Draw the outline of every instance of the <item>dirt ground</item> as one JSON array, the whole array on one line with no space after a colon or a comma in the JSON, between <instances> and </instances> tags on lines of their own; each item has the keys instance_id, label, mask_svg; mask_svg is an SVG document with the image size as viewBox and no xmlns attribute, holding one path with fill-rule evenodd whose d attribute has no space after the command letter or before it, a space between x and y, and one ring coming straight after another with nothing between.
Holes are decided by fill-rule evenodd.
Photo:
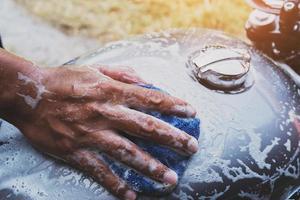
<instances>
[{"instance_id":1,"label":"dirt ground","mask_svg":"<svg viewBox=\"0 0 300 200\"><path fill-rule=\"evenodd\" d=\"M18 5L12 0L0 0L0 33L2 37L3 43L6 49L41 65L56 66L66 62L71 59L86 52L101 46L100 42L95 40L81 37L66 35L59 30L32 16L28 12Z\"/></svg>"}]
</instances>

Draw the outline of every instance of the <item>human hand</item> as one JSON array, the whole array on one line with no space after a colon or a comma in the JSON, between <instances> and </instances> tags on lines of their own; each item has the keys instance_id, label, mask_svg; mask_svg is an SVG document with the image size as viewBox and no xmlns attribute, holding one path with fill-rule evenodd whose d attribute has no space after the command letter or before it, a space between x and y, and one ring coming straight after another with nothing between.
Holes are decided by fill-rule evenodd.
<instances>
[{"instance_id":1,"label":"human hand","mask_svg":"<svg viewBox=\"0 0 300 200\"><path fill-rule=\"evenodd\" d=\"M176 173L142 150L136 145L117 132L122 131L134 136L153 141L161 145L166 146L180 153L190 155L198 150L197 140L184 132L160 120L136 110L155 110L162 113L184 117L195 117L195 111L188 103L164 93L140 87L134 84L144 83L131 68L114 68L102 66L64 66L55 68L40 68L35 74L34 79L20 73L18 77L20 82L17 94L19 99L17 105L16 113L10 116L11 120L36 148L47 154L54 156L91 175L94 179L119 198L124 199L136 199L136 194L124 181L114 174L94 150L98 150L151 178L160 182L174 185L178 182Z\"/></svg>"}]
</instances>

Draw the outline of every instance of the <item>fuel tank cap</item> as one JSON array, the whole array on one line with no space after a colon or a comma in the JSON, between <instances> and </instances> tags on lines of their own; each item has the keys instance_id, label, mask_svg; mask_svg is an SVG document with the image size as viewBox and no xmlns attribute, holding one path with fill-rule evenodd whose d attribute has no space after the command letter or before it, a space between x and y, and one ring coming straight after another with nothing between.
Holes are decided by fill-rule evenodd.
<instances>
[{"instance_id":1,"label":"fuel tank cap","mask_svg":"<svg viewBox=\"0 0 300 200\"><path fill-rule=\"evenodd\" d=\"M191 55L189 59L189 63L192 67L195 77L198 79L200 83L209 88L220 92L231 93L237 93L242 92L246 90L251 87L254 81L250 75L250 63L251 57L248 51L244 49L231 48L224 46L207 46L200 50L195 52Z\"/></svg>"}]
</instances>

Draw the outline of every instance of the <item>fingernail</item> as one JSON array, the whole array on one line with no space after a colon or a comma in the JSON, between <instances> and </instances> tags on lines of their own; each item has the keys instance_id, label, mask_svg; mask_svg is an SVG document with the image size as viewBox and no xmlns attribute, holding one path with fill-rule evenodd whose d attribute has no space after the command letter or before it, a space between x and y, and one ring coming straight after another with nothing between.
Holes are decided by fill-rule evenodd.
<instances>
[{"instance_id":1,"label":"fingernail","mask_svg":"<svg viewBox=\"0 0 300 200\"><path fill-rule=\"evenodd\" d=\"M125 194L125 199L128 200L135 200L136 198L136 193L130 190L128 190Z\"/></svg>"},{"instance_id":2,"label":"fingernail","mask_svg":"<svg viewBox=\"0 0 300 200\"><path fill-rule=\"evenodd\" d=\"M186 111L187 117L195 117L196 113L196 110L190 105L186 105Z\"/></svg>"},{"instance_id":3,"label":"fingernail","mask_svg":"<svg viewBox=\"0 0 300 200\"><path fill-rule=\"evenodd\" d=\"M172 170L167 170L169 171L165 172L163 179L164 182L169 184L173 185L177 183L178 177L176 173Z\"/></svg>"},{"instance_id":4,"label":"fingernail","mask_svg":"<svg viewBox=\"0 0 300 200\"><path fill-rule=\"evenodd\" d=\"M176 112L180 113L186 116L187 117L194 117L196 114L196 110L190 105L177 105L175 106L174 106L173 110Z\"/></svg>"},{"instance_id":5,"label":"fingernail","mask_svg":"<svg viewBox=\"0 0 300 200\"><path fill-rule=\"evenodd\" d=\"M193 137L192 136L188 143L188 148L190 152L194 154L195 153L197 152L199 147L198 146L198 141Z\"/></svg>"}]
</instances>

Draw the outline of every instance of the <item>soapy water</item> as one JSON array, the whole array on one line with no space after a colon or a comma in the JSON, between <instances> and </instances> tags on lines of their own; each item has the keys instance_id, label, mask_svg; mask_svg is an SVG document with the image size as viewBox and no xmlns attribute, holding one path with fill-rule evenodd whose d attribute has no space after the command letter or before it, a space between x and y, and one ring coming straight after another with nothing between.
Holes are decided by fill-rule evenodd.
<instances>
[{"instance_id":1,"label":"soapy water","mask_svg":"<svg viewBox=\"0 0 300 200\"><path fill-rule=\"evenodd\" d=\"M77 60L77 64L93 64L97 63L113 65L123 65L132 66L143 79L192 104L198 112L198 117L202 120L201 135L199 141L199 151L193 157L179 185L171 195L161 199L216 199L224 197L234 187L241 186L241 181L254 180L257 184L254 189L242 188L239 193L239 197L260 198L268 198L275 189L276 183L283 176L288 177L294 180L299 180L300 174L299 142L298 135L293 125L293 121L297 115L297 102L299 98L296 87L289 87L287 78L281 77L275 69L264 67L264 73L255 73L255 84L249 91L235 95L227 95L213 92L200 84L190 76L189 69L185 67L186 59L189 54L207 44L214 43L230 44L230 40L226 37L217 33L203 33L202 38L196 37L199 33L195 28L183 33L171 32L144 36L142 39L123 42L117 42L107 45L96 53L81 59ZM15 194L22 193L37 199L114 199L109 193L96 183L74 170L60 163L43 156L31 148L17 130L13 129L8 130L9 125L5 122L1 130L0 141L9 141L9 144L0 145L0 158L10 158L9 162L0 162L0 190L7 187ZM259 183L267 184L271 194L260 194ZM274 81L269 85L267 91L261 84L266 85L269 81L264 74L274 77ZM282 99L282 94L293 94L292 99L278 101L275 99ZM253 63L253 65L270 66L266 60L261 63ZM242 44L236 44L241 48L246 48ZM9 139L9 134L13 135L14 139ZM21 189L23 181L26 189ZM142 197L142 199L154 199L147 197ZM43 197L37 194L42 191ZM32 186L36 189L29 190ZM177 36L181 40L175 40ZM14 156L14 161L10 160Z\"/></svg>"},{"instance_id":2,"label":"soapy water","mask_svg":"<svg viewBox=\"0 0 300 200\"><path fill-rule=\"evenodd\" d=\"M9 162L1 162L0 177L0 192L4 187L9 189L14 192L8 195L22 195L31 197L33 199L63 199L61 198L73 199L85 193L81 192L88 189L91 194L86 194L87 199L93 199L95 194L104 196L109 194L96 183L89 178L81 175L81 174L74 170L35 151L20 134L17 130L5 122L1 129L1 139L9 139L9 144L0 146L0 152L1 158L9 157ZM106 198L110 200L114 198Z\"/></svg>"},{"instance_id":3,"label":"soapy water","mask_svg":"<svg viewBox=\"0 0 300 200\"><path fill-rule=\"evenodd\" d=\"M22 85L23 84L25 85L29 84L33 84L35 87L36 91L36 96L34 97L24 94L17 93L17 95L18 95L24 98L25 103L31 107L33 109L35 109L38 104L42 99L42 95L46 92L48 92L45 87L41 82L40 78L36 81L29 77L19 72L18 73L18 80L23 81Z\"/></svg>"}]
</instances>

